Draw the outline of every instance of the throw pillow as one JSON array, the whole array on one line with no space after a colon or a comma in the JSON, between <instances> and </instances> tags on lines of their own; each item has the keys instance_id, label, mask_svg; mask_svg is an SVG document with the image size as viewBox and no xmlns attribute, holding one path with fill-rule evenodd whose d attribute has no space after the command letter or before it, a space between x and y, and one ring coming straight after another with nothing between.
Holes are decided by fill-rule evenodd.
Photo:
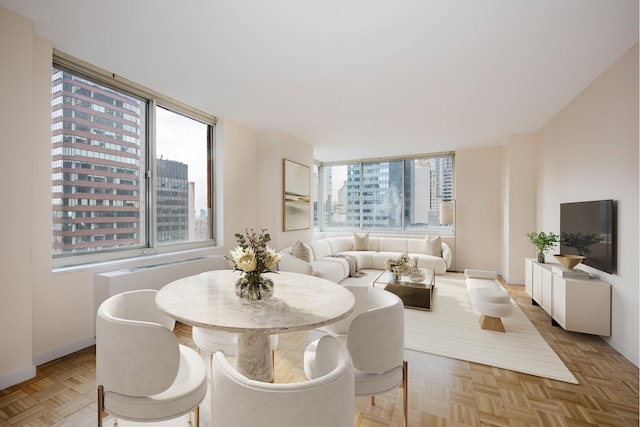
<instances>
[{"instance_id":1,"label":"throw pillow","mask_svg":"<svg viewBox=\"0 0 640 427\"><path fill-rule=\"evenodd\" d=\"M305 246L302 242L298 241L293 245L291 249L291 254L297 258L307 262L310 262L310 253L309 248Z\"/></svg>"},{"instance_id":2,"label":"throw pillow","mask_svg":"<svg viewBox=\"0 0 640 427\"><path fill-rule=\"evenodd\" d=\"M353 233L354 237L353 236L354 242L354 250L359 251L365 251L369 250L369 232L366 233L362 235L358 235L357 233Z\"/></svg>"},{"instance_id":3,"label":"throw pillow","mask_svg":"<svg viewBox=\"0 0 640 427\"><path fill-rule=\"evenodd\" d=\"M425 254L441 257L442 255L442 244L440 236L435 236L431 237L428 233L425 238Z\"/></svg>"}]
</instances>

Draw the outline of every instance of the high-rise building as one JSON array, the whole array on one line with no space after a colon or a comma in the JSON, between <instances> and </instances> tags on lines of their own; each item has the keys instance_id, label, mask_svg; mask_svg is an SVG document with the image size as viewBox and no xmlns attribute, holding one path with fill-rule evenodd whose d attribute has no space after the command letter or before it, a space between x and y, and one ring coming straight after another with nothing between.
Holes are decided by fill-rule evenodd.
<instances>
[{"instance_id":1,"label":"high-rise building","mask_svg":"<svg viewBox=\"0 0 640 427\"><path fill-rule=\"evenodd\" d=\"M139 245L142 237L140 224L141 200L141 143L144 137L145 104L136 99L106 87L100 86L61 70L52 69L52 110L53 254L92 251Z\"/></svg>"},{"instance_id":2,"label":"high-rise building","mask_svg":"<svg viewBox=\"0 0 640 427\"><path fill-rule=\"evenodd\" d=\"M146 127L147 102L95 83L54 67L52 74L52 180L53 254L60 254L132 247L146 244L146 230L141 219L144 214L147 201L144 196L145 176L144 148ZM196 234L207 236L206 220L197 222L195 217L194 184L188 182L188 165L168 159L156 159L156 206L157 242L162 243L184 242L195 239Z\"/></svg>"},{"instance_id":3,"label":"high-rise building","mask_svg":"<svg viewBox=\"0 0 640 427\"><path fill-rule=\"evenodd\" d=\"M195 230L188 224L194 221L195 210L189 208L189 201L193 199L193 194L190 198L188 175L188 165L181 162L159 158L157 162L156 194L157 200L157 242L162 243L170 243L187 241L189 237L189 230Z\"/></svg>"}]
</instances>

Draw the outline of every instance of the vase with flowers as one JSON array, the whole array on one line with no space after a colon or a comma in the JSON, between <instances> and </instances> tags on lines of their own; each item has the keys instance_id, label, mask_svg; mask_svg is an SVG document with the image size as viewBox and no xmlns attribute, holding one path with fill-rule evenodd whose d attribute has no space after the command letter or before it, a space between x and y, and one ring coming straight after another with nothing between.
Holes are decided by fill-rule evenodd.
<instances>
[{"instance_id":1,"label":"vase with flowers","mask_svg":"<svg viewBox=\"0 0 640 427\"><path fill-rule=\"evenodd\" d=\"M271 239L270 234L263 228L258 234L252 229L247 229L244 235L239 233L235 234L238 244L235 249L230 251L230 256L226 257L230 262L231 266L234 270L242 272L241 277L235 282L235 294L241 298L251 300L265 300L271 297L274 291L274 286L273 281L269 278L262 275L265 273L274 272L272 269L280 259L279 254L273 249L266 245Z\"/></svg>"},{"instance_id":2,"label":"vase with flowers","mask_svg":"<svg viewBox=\"0 0 640 427\"><path fill-rule=\"evenodd\" d=\"M402 275L410 272L409 258L407 254L402 254L401 256L395 259L387 259L385 263L385 268L391 272L392 276L392 282L398 282Z\"/></svg>"}]
</instances>

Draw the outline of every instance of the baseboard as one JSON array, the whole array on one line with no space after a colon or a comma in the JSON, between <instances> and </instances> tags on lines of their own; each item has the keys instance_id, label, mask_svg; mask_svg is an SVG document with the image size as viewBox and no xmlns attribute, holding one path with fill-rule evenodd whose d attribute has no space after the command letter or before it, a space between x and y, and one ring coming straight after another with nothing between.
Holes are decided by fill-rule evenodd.
<instances>
[{"instance_id":1,"label":"baseboard","mask_svg":"<svg viewBox=\"0 0 640 427\"><path fill-rule=\"evenodd\" d=\"M33 361L36 366L42 365L51 361L70 354L88 347L95 345L95 337L84 339L52 349L34 356Z\"/></svg>"},{"instance_id":2,"label":"baseboard","mask_svg":"<svg viewBox=\"0 0 640 427\"><path fill-rule=\"evenodd\" d=\"M32 378L36 377L36 366L32 365L4 375L0 376L0 390L10 387Z\"/></svg>"}]
</instances>

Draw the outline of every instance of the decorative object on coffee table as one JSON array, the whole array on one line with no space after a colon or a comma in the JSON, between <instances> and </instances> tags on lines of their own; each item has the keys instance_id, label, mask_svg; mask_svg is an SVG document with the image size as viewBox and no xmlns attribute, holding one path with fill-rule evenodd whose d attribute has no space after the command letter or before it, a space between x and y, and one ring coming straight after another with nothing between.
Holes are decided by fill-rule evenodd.
<instances>
[{"instance_id":1,"label":"decorative object on coffee table","mask_svg":"<svg viewBox=\"0 0 640 427\"><path fill-rule=\"evenodd\" d=\"M545 253L552 249L559 241L559 235L552 232L546 233L542 231L538 233L534 232L530 232L526 234L530 242L538 249L537 260L540 264L545 262Z\"/></svg>"},{"instance_id":2,"label":"decorative object on coffee table","mask_svg":"<svg viewBox=\"0 0 640 427\"><path fill-rule=\"evenodd\" d=\"M585 256L577 255L570 255L554 254L554 257L566 268L570 270L576 266L586 258Z\"/></svg>"},{"instance_id":3,"label":"decorative object on coffee table","mask_svg":"<svg viewBox=\"0 0 640 427\"><path fill-rule=\"evenodd\" d=\"M392 273L392 279L394 282L399 281L402 275L410 272L409 258L407 254L401 254L399 258L393 259L387 259L385 263L386 269Z\"/></svg>"},{"instance_id":4,"label":"decorative object on coffee table","mask_svg":"<svg viewBox=\"0 0 640 427\"><path fill-rule=\"evenodd\" d=\"M414 282L419 282L423 281L426 277L426 275L424 271L418 266L418 257L414 257L413 265L411 266L411 270L409 276L410 280Z\"/></svg>"},{"instance_id":5,"label":"decorative object on coffee table","mask_svg":"<svg viewBox=\"0 0 640 427\"><path fill-rule=\"evenodd\" d=\"M270 298L273 294L273 281L269 278L262 276L263 273L272 272L272 267L274 267L279 260L279 254L266 245L271 240L269 232L268 234L264 228L258 234L252 229L247 229L244 235L238 233L234 234L238 241L238 245L234 250L230 251L230 257L227 257L233 269L244 272L235 284L235 293L241 298L252 300L262 300Z\"/></svg>"}]
</instances>

